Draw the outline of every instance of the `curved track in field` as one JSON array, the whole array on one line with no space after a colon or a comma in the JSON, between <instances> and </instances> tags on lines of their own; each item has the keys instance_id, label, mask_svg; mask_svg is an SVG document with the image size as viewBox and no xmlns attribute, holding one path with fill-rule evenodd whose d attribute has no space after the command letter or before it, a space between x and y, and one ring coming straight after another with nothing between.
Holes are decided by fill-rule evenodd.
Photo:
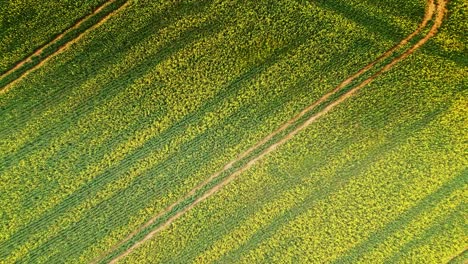
<instances>
[{"instance_id":1,"label":"curved track in field","mask_svg":"<svg viewBox=\"0 0 468 264\"><path fill-rule=\"evenodd\" d=\"M18 62L11 68L2 74L1 73L0 79L4 78L18 70L26 64L33 62L34 59L39 56L47 49L51 47L58 42L59 42L68 34L73 31L77 29L90 19L98 14L110 5L114 4L118 0L111 0L104 3L100 6L94 11L92 13L81 18L74 24L63 32L56 36L56 37L46 44L34 51L34 53ZM99 22L93 25L87 29L80 33L69 41L65 43L58 47L55 51L48 55L37 64L27 70L23 73L17 78L12 81L2 88L0 88L0 95L10 90L13 85L24 78L29 74L47 62L47 61L66 50L71 44L75 43L80 40L85 33L90 31L98 27L104 23L114 14L119 10L124 8L130 3L127 1L116 9L112 11L99 20Z\"/></svg>"},{"instance_id":2,"label":"curved track in field","mask_svg":"<svg viewBox=\"0 0 468 264\"><path fill-rule=\"evenodd\" d=\"M136 235L156 222L159 218L173 210L176 206L192 196L198 191L205 187L224 172L232 168L233 165L243 159L283 131L291 127L295 122L334 95L341 91L353 81L372 68L378 63L390 57L397 50L405 45L421 32L433 18L436 12L433 25L426 36L425 36L399 56L392 60L376 73L342 95L323 109L312 116L307 120L277 142L273 144L232 174L224 179L218 184L196 199L188 206L169 218L155 229L150 232L141 240L137 242L125 251L111 260L110 263L115 263L130 253L181 216L186 212L215 193L234 179L240 174L251 167L253 164L282 145L313 122L353 95L380 75L388 71L398 63L413 53L436 34L442 23L446 10L446 0L440 0L436 6L433 0L428 0L424 17L418 28L399 43L384 53L375 60L341 83L332 90L304 109L298 114L250 148L241 154L234 160L225 165L221 170L212 175L194 188L183 197L153 217L143 225L135 230L124 239L97 258L92 263L98 262L130 240Z\"/></svg>"}]
</instances>

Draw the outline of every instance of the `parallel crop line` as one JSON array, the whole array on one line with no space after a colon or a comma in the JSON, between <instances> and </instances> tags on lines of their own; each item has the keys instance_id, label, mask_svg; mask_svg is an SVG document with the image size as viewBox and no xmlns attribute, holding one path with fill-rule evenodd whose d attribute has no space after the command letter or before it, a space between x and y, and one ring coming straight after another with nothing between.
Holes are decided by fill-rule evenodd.
<instances>
[{"instance_id":1,"label":"parallel crop line","mask_svg":"<svg viewBox=\"0 0 468 264\"><path fill-rule=\"evenodd\" d=\"M57 36L49 42L35 51L34 53L20 61L13 67L1 75L0 79L2 79L15 71L19 69L27 63L32 62L34 58L41 55L45 50L61 40L69 33L74 30L79 28L80 26L103 10L105 8L116 2L118 0L111 0L106 2L100 6L94 11L90 14L80 19L72 26ZM5 93L12 88L14 84L21 80L36 69L40 67L52 58L66 50L71 44L75 43L81 39L85 33L94 29L106 22L109 18L119 10L124 8L129 4L129 0L127 2L103 17L100 21L79 34L75 37L69 41L62 45L58 47L56 51L47 56L40 62L24 72L19 77L7 84L4 88L0 90L0 95Z\"/></svg>"},{"instance_id":2,"label":"parallel crop line","mask_svg":"<svg viewBox=\"0 0 468 264\"><path fill-rule=\"evenodd\" d=\"M445 11L445 0L442 0L438 10L436 21L428 34L403 54L393 60L379 71L364 81L359 85L350 90L319 112L314 115L279 141L269 147L237 171L233 173L193 202L193 203L184 209L178 212L124 252L113 259L109 263L115 263L120 259L127 255L161 230L169 225L178 218L196 205L209 197L233 180L240 174L252 166L258 160L262 158L283 144L299 132L338 105L354 94L363 87L370 83L379 75L389 70L396 64L411 54L436 33L442 21ZM182 202L210 183L221 174L230 169L233 165L246 157L251 153L270 140L276 135L290 127L296 121L332 96L339 92L354 80L369 70L377 63L389 57L398 49L406 44L424 29L433 16L435 9L435 5L433 0L428 0L425 16L418 28L399 43L362 69L341 83L334 89L312 104L256 144L240 155L234 160L225 165L223 169L210 176L209 178L198 185L183 197L159 213L148 221L138 229L134 231L121 241L99 257L90 263L97 263L108 254L112 252L127 242L140 232L155 223L160 217L169 212Z\"/></svg>"},{"instance_id":3,"label":"parallel crop line","mask_svg":"<svg viewBox=\"0 0 468 264\"><path fill-rule=\"evenodd\" d=\"M179 129L183 126L187 124L190 124L189 121L184 121L179 123L174 127ZM135 159L139 159L143 157L144 156L139 152L135 151L129 152L131 153L140 153L136 157L135 155ZM209 107L214 105L214 103L211 103L213 104L204 105ZM139 124L143 124L141 122L139 123L135 121L137 123L133 123L133 125ZM164 142L163 140L164 144L168 144L165 140ZM100 178L104 179L107 177L102 177ZM106 146L108 146L108 143L106 143ZM47 219L45 220L49 220L51 219ZM177 134L181 134L181 131L180 133ZM222 98L224 98L223 96ZM99 184L99 181L98 182Z\"/></svg>"}]
</instances>

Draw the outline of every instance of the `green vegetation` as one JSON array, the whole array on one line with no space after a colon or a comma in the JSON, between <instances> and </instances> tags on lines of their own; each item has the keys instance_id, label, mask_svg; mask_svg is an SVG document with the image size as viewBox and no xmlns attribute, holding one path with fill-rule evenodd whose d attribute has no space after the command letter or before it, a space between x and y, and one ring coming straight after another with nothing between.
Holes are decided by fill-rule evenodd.
<instances>
[{"instance_id":1,"label":"green vegetation","mask_svg":"<svg viewBox=\"0 0 468 264\"><path fill-rule=\"evenodd\" d=\"M457 255L448 263L455 264L459 264L466 263L466 262L468 259L468 251L466 250L463 251L463 252L458 255Z\"/></svg>"},{"instance_id":2,"label":"green vegetation","mask_svg":"<svg viewBox=\"0 0 468 264\"><path fill-rule=\"evenodd\" d=\"M76 21L85 16L92 13L92 11L105 2L105 0L87 0L79 1L67 0L63 1L41 0L24 0L22 1L1 1L0 6L0 38L0 73L5 72L17 62L31 54L38 48L51 41L54 37L73 25Z\"/></svg>"},{"instance_id":3,"label":"green vegetation","mask_svg":"<svg viewBox=\"0 0 468 264\"><path fill-rule=\"evenodd\" d=\"M382 5L370 0L266 1L209 0L140 1L118 2L89 20L44 55L55 55L0 95L0 214L0 259L5 263L88 263L96 259L105 263L123 252L175 214L182 211L210 188L245 165L248 161L337 98L333 97L224 173L129 240L119 243L155 215L174 203L229 162L415 30L423 17L425 1L391 0ZM343 262L443 262L460 253L466 245L464 221L468 161L464 154L468 137L466 116L467 60L461 22L466 20L466 3L455 0L449 6L450 15L439 34L424 47L298 134L208 199L189 210L172 224L123 259L126 263L209 262ZM382 62L351 84L345 90L373 75L396 55ZM56 50L79 35L80 39L56 55ZM423 35L419 36L400 50L399 55ZM43 43L38 41L27 45L32 50ZM6 76L1 82L8 83L18 76ZM14 62L29 52L25 48ZM71 25L58 21L63 30ZM105 23L93 26L105 17Z\"/></svg>"},{"instance_id":4,"label":"green vegetation","mask_svg":"<svg viewBox=\"0 0 468 264\"><path fill-rule=\"evenodd\" d=\"M4 77L0 81L0 87L6 90L10 87L15 80L17 80L30 70L39 65L52 55L64 49L85 32L94 26L96 26L111 14L123 6L126 1L124 0L115 0L104 3L91 14L79 20L71 27L57 36L51 41L34 52L34 54L26 59L23 63L16 65L10 70L6 72Z\"/></svg>"}]
</instances>

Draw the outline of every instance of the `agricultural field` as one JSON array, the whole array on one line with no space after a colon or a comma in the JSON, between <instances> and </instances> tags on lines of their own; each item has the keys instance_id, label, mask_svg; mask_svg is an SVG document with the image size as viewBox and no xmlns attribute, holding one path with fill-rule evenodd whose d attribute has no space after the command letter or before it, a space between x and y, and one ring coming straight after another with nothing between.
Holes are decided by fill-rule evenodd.
<instances>
[{"instance_id":1,"label":"agricultural field","mask_svg":"<svg viewBox=\"0 0 468 264\"><path fill-rule=\"evenodd\" d=\"M26 56L32 54L50 42L85 17L87 19L105 0L62 1L39 0L25 0L21 1L2 1L0 4L0 34L1 41L0 46L0 72L3 73L11 68Z\"/></svg>"},{"instance_id":2,"label":"agricultural field","mask_svg":"<svg viewBox=\"0 0 468 264\"><path fill-rule=\"evenodd\" d=\"M463 0L276 0L254 1L226 0L160 0L8 1L0 3L0 222L0 263L463 263L467 262L468 231L467 227L468 139L468 3Z\"/></svg>"}]
</instances>

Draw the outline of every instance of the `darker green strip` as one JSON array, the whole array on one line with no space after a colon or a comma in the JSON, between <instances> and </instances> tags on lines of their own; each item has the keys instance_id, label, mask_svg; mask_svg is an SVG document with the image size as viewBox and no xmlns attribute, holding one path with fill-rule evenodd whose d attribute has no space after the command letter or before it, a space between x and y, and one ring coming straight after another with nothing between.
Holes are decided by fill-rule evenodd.
<instances>
[{"instance_id":1,"label":"darker green strip","mask_svg":"<svg viewBox=\"0 0 468 264\"><path fill-rule=\"evenodd\" d=\"M279 134L268 142L256 150L247 157L241 161L235 164L232 168L221 175L200 191L198 193L179 204L174 210L162 218L158 220L158 222L153 225L140 233L140 234L136 236L124 246L113 254L108 257L116 256L120 252L122 252L136 242L142 239L145 235L158 226L171 216L190 205L195 199L210 189L223 179L227 177L233 173L244 165L250 160L257 156L264 150L276 142L286 134L302 123L300 119L295 125ZM375 152L381 153L380 148L370 153L369 157L375 158L377 156ZM399 141L404 142L401 136ZM368 164L371 162L362 162ZM315 110L320 112L320 109ZM313 115L313 112L308 115Z\"/></svg>"},{"instance_id":2,"label":"darker green strip","mask_svg":"<svg viewBox=\"0 0 468 264\"><path fill-rule=\"evenodd\" d=\"M172 54L180 50L187 45L194 42L202 37L203 27L200 28L193 29L184 33L181 37L170 45L166 46L153 56L149 57L138 66L145 66L143 67L134 67L132 71L127 75L124 75L117 79L113 79L114 83L119 83L119 80L133 80L143 75L153 66L159 63ZM70 208L78 202L76 201L72 203L73 199L65 199L60 205L44 214L37 220L33 222L13 235L11 239L2 244L0 256L5 256L4 254L12 250L26 241L28 236L36 231L39 231L41 226L45 227L48 223L51 217L56 213L64 212L69 208ZM79 192L70 196L70 198L75 196L84 198L90 194L89 186L93 186L96 182L90 182L81 188ZM100 185L105 185L106 182L110 182L114 177L97 177L104 182ZM205 33L211 32L213 24L210 23L205 26ZM88 111L92 112L92 107L90 107ZM38 148L44 147L39 144ZM180 126L180 130L185 127ZM151 147L151 144L146 146L147 147ZM144 153L139 152L140 156ZM106 96L106 93L101 95ZM159 135L163 137L165 135ZM59 158L59 156L54 156Z\"/></svg>"},{"instance_id":3,"label":"darker green strip","mask_svg":"<svg viewBox=\"0 0 468 264\"><path fill-rule=\"evenodd\" d=\"M335 263L352 263L357 261L359 257L365 255L379 244L396 232L401 229L401 227L407 225L415 218L419 215L434 208L439 203L450 195L454 191L460 189L468 183L468 170L465 170L457 176L447 182L436 191L427 196L410 209L404 213L394 221L388 224L383 228L372 233L367 240L362 242L350 250L343 254L343 256L335 261Z\"/></svg>"},{"instance_id":4,"label":"darker green strip","mask_svg":"<svg viewBox=\"0 0 468 264\"><path fill-rule=\"evenodd\" d=\"M21 113L7 129L0 134L13 134L23 127L26 120L30 120L30 113L40 113L58 104L70 95L74 90L79 88L86 80L95 77L101 69L105 69L107 65L115 62L120 58L113 54L121 54L129 49L134 45L142 42L151 35L168 26L187 14L204 10L211 1L205 1L192 5L179 3L154 15L145 26L125 37L125 40L114 43L113 38L107 35L91 43L83 53L76 56L75 61L64 65L60 72L54 73L43 81L60 80L59 86L50 85L51 91L46 93L45 98L37 96L33 98L27 97L1 109L0 114L6 114L10 111ZM171 44L150 55L137 65L128 68L125 73L111 79L95 94L76 102L75 106L68 110L60 120L60 125L67 128L78 122L94 110L94 106L113 98L139 78L165 59L178 50L177 45ZM16 152L4 153L5 157L2 163L4 164L0 170L6 171L20 159L36 151L49 147L50 143L40 139L56 138L62 131L57 129L57 122L49 122L41 128L37 137L31 138L29 142L19 148ZM69 72L73 71L73 64L84 64L82 71L78 76L70 76ZM179 38L173 41L179 42L193 35L197 28L192 28L183 33ZM102 58L106 58L105 64L92 62L96 61L102 61ZM174 15L165 18L166 12ZM5 120L6 124L10 120Z\"/></svg>"},{"instance_id":5,"label":"darker green strip","mask_svg":"<svg viewBox=\"0 0 468 264\"><path fill-rule=\"evenodd\" d=\"M464 250L461 254L455 257L448 262L448 263L453 264L466 264L468 260L468 250Z\"/></svg>"},{"instance_id":6,"label":"darker green strip","mask_svg":"<svg viewBox=\"0 0 468 264\"><path fill-rule=\"evenodd\" d=\"M465 220L464 215L466 211L466 205L462 204L455 209L447 216L441 219L436 223L426 230L422 234L410 241L405 244L392 256L388 259L385 260L385 263L401 263L407 261L403 261L405 257L409 257L409 253L414 249L418 248L419 246L426 245L429 240L433 237L438 234L443 234L445 230L449 232L459 225L464 225Z\"/></svg>"},{"instance_id":7,"label":"darker green strip","mask_svg":"<svg viewBox=\"0 0 468 264\"><path fill-rule=\"evenodd\" d=\"M85 217L73 227L64 231L53 239L48 243L58 243L64 237L68 237L64 234L71 231L76 232L77 225L81 231L76 233L88 232L91 224L86 221L93 222L95 217L100 214L104 215L111 215L112 219L108 219L109 222L120 221L126 221L118 225L127 224L128 217L142 209L154 199L154 195L161 196L161 191L170 189L171 186L154 186L158 179L154 175L164 175L166 171L179 164L183 163L186 156L191 156L191 164L204 164L212 161L221 155L224 148L216 145L218 141L212 136L233 122L233 119L243 121L244 113L256 105L254 101L251 105L246 105L242 107L233 115L227 118L221 123L198 136L193 140L182 145L180 150L161 163L157 164L142 175L140 175L130 187L121 190L108 200L103 202L87 213L89 217ZM236 94L242 88L242 84L258 75L283 57L286 53L302 44L308 37L303 37L296 40L296 42L281 49L276 52L262 64L255 66L249 71L232 82L231 86L225 89L229 96ZM144 151L138 151L142 157L147 150L161 147L163 143L167 143L170 137L162 135L153 142L149 142L145 144ZM177 184L197 171L197 167L192 167L183 171L168 184ZM120 176L119 171L128 167L128 161L134 158L127 158L106 177L102 175L95 178L104 179L111 177ZM197 114L196 118L199 119L205 114L214 110L217 102L221 102L220 98L214 98L216 104L208 101L206 106L201 108L203 112ZM115 207L117 203L121 203L126 202L118 208L127 208L126 204L132 204L131 208L117 212L113 212L103 213L101 209L111 205ZM273 100L265 108L270 110L264 112L265 115L255 120L251 120L250 123L258 126L267 115L272 113L275 101ZM227 139L228 143L237 142L238 134L231 134L229 135L220 135L220 137ZM86 242L91 244L107 234L96 235L96 231L90 231L95 237ZM203 154L200 151L200 146L207 146L214 145L210 148L206 148L207 153ZM195 117L190 115L184 118L183 123ZM185 127L184 125L176 124L177 127L183 131ZM90 183L87 188L93 188L94 184ZM122 199L122 197L130 197L126 199ZM184 156L179 154L184 152ZM148 193L153 194L148 197ZM200 158L200 162L196 161ZM68 251L63 253L71 253Z\"/></svg>"},{"instance_id":8,"label":"darker green strip","mask_svg":"<svg viewBox=\"0 0 468 264\"><path fill-rule=\"evenodd\" d=\"M352 179L367 169L375 162L384 156L388 152L404 144L406 140L419 130L423 129L440 114L441 109L438 111L427 114L426 117L412 124L408 124L404 130L389 136L387 142L377 147L372 150L362 158L350 162L332 177L317 184L322 187L315 192L311 193L304 201L277 217L267 226L260 229L244 244L235 250L228 253L219 261L220 263L233 261L237 259L244 253L248 252L254 248L260 243L272 237L280 228L288 223L290 219L294 219L306 211L319 201L324 199L347 184Z\"/></svg>"},{"instance_id":9,"label":"darker green strip","mask_svg":"<svg viewBox=\"0 0 468 264\"><path fill-rule=\"evenodd\" d=\"M239 168L253 158L259 154L269 146L280 139L286 134L302 123L311 116L325 107L329 103L335 100L338 95L333 97L323 104L307 114L296 122L293 126L279 134L272 139L264 145L259 148L252 153L246 158L238 163L235 164L235 167L219 176L219 178L213 181L201 191L197 194L178 205L173 211L167 214L164 218L160 219L152 226L143 231L138 235L130 241L118 251L110 256L115 256L119 252L123 251L134 243L138 241L144 237L148 233L155 228L166 219L186 207L198 197L215 185L224 178L233 173L235 169Z\"/></svg>"},{"instance_id":10,"label":"darker green strip","mask_svg":"<svg viewBox=\"0 0 468 264\"><path fill-rule=\"evenodd\" d=\"M394 41L404 38L404 33L402 29L398 27L388 23L385 19L377 16L373 16L364 10L358 9L350 5L338 0L318 0L314 2L317 6L335 12L355 22L364 27L369 31L377 35L383 36L387 39Z\"/></svg>"}]
</instances>

